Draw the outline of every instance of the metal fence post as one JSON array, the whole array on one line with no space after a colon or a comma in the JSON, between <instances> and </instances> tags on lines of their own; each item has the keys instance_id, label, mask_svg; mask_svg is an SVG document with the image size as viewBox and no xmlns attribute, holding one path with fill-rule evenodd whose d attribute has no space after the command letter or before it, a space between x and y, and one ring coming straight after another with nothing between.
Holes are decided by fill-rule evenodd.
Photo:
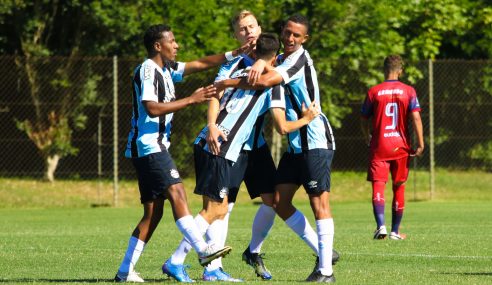
<instances>
[{"instance_id":1,"label":"metal fence post","mask_svg":"<svg viewBox=\"0 0 492 285\"><path fill-rule=\"evenodd\" d=\"M118 207L118 158L119 160L118 153L118 57L113 55L113 205Z\"/></svg>"},{"instance_id":2,"label":"metal fence post","mask_svg":"<svg viewBox=\"0 0 492 285\"><path fill-rule=\"evenodd\" d=\"M429 118L429 159L430 159L429 163L430 169L430 199L432 200L434 195L435 185L435 168L434 145L434 96L433 67L433 63L432 59L429 59Z\"/></svg>"}]
</instances>

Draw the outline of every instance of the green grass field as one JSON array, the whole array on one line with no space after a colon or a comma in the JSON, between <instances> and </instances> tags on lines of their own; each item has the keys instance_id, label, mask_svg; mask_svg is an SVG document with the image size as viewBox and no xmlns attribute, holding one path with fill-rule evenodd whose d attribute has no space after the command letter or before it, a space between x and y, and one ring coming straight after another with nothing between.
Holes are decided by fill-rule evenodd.
<instances>
[{"instance_id":1,"label":"green grass field","mask_svg":"<svg viewBox=\"0 0 492 285\"><path fill-rule=\"evenodd\" d=\"M480 172L447 172L440 169L436 185L435 200L429 201L425 173L418 173L420 190L414 193L411 184L407 188L407 201L402 229L409 237L404 241L372 240L374 225L370 200L370 188L362 173L335 173L332 206L335 219L335 247L341 254L341 261L334 267L338 284L492 284L492 174ZM118 207L90 207L92 204L111 203L110 182L103 183L98 196L98 183L91 181L59 181L52 184L22 179L0 179L0 228L0 284L38 283L42 284L111 282L122 258L131 232L141 215L135 181L125 181L120 184L120 202ZM286 284L302 283L312 269L315 260L310 249L277 218L273 229L263 247L266 257L265 262L275 278L267 283ZM266 283L255 276L252 269L241 262L241 254L249 241L251 224L257 205L250 201L245 193L241 193L231 217L228 242L234 250L224 261L225 269L235 277L243 278L247 283ZM166 204L165 215L162 222L138 263L137 269L148 282L175 283L161 274L160 267L178 244L180 235L172 219L169 204ZM186 261L192 266L189 271L193 279L201 277L201 268L196 261L196 254L192 251ZM300 190L295 202L304 213L313 220L305 194ZM200 206L199 199L191 193L192 181L186 181L192 210L196 213ZM387 205L387 220L390 215ZM386 194L392 197L388 188Z\"/></svg>"}]
</instances>

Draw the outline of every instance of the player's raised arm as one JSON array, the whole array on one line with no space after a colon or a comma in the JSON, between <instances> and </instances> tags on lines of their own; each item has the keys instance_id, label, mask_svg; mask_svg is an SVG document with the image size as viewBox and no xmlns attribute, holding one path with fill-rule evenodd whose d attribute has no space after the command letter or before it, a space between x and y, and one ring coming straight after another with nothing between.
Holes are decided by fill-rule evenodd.
<instances>
[{"instance_id":1,"label":"player's raised arm","mask_svg":"<svg viewBox=\"0 0 492 285\"><path fill-rule=\"evenodd\" d=\"M186 63L184 70L184 75L186 75L205 70L214 67L218 66L224 62L229 61L233 59L237 56L243 53L249 53L254 47L254 43L255 42L251 41L238 48L232 51L227 52L224 54L217 54L203 57L199 59L192 61Z\"/></svg>"}]
</instances>

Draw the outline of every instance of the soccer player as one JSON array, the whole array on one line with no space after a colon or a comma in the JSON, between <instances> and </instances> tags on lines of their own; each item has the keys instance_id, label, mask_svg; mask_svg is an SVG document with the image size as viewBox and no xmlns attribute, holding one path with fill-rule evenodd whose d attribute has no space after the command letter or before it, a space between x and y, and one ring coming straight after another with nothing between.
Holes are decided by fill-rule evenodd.
<instances>
[{"instance_id":1,"label":"soccer player","mask_svg":"<svg viewBox=\"0 0 492 285\"><path fill-rule=\"evenodd\" d=\"M274 179L276 171L276 167L263 134L263 130L266 112L257 118L250 136L243 149L246 153L247 161L247 166L244 178L245 184L251 199L261 197L262 203L258 209L253 221L251 241L243 253L242 260L254 268L256 275L265 280L269 280L273 277L264 264L261 252L263 242L274 223L275 215L273 208ZM241 46L251 41L256 41L261 32L261 28L254 14L247 10L242 10L232 18L231 23L235 37ZM216 123L217 112L219 108L218 101L212 100L209 108L207 141L212 153L217 155L220 150L220 143L219 139L226 140L227 136L217 128ZM215 81L230 78L231 74L239 69L251 66L255 61L255 53L242 54L231 61L221 66ZM222 236L222 240L224 244L227 234L229 216L233 208L237 196L228 196L228 212L223 220L216 220L207 231L207 236L214 236L218 231ZM222 268L221 258L218 258L205 268L208 272ZM243 180L232 182L231 188L239 187ZM237 190L231 192L237 194Z\"/></svg>"},{"instance_id":2,"label":"soccer player","mask_svg":"<svg viewBox=\"0 0 492 285\"><path fill-rule=\"evenodd\" d=\"M338 258L333 250L334 226L329 203L331 162L334 154L335 144L331 127L326 116L322 114L307 125L287 135L289 144L287 152L282 156L277 172L274 206L276 212L296 234L304 240L317 255L315 266L313 271L306 280L314 282L335 282L332 265ZM301 115L301 108L303 104L308 105L315 101L319 107L319 90L316 73L311 57L302 45L308 38L309 25L307 19L300 15L293 15L287 19L282 29L281 36L284 47L284 53L277 58L277 67L272 68L260 61L254 64L264 65L268 72L259 76L252 74L248 80L243 79L225 80L216 85L220 89L226 87L232 87L260 89L279 84L284 85L286 96L286 112L288 120L296 120ZM305 216L293 206L292 201L295 193L302 183L309 196L311 207L315 216L317 227L317 233L313 230Z\"/></svg>"},{"instance_id":3,"label":"soccer player","mask_svg":"<svg viewBox=\"0 0 492 285\"><path fill-rule=\"evenodd\" d=\"M164 200L169 199L177 227L191 244L198 254L200 264L205 266L213 260L230 252L230 247L217 248L212 244L207 244L200 233L190 213L183 184L175 165L168 151L170 144L171 125L174 112L191 105L208 101L217 92L213 86L199 88L188 97L176 101L173 82L181 81L183 76L222 64L226 59L224 54L208 56L191 62L183 63L174 61L179 47L169 25L155 25L148 28L144 36L144 44L149 57L135 69L133 80L133 114L125 157L131 158L137 174L139 184L140 198L144 211L142 218L132 233L126 253L115 277L116 282L144 282L134 268L146 244L150 239L163 214ZM236 55L248 47L231 52Z\"/></svg>"},{"instance_id":4,"label":"soccer player","mask_svg":"<svg viewBox=\"0 0 492 285\"><path fill-rule=\"evenodd\" d=\"M259 208L255 216L252 227L252 237L249 245L243 253L242 259L254 268L257 275L265 280L269 280L273 277L264 264L260 251L265 237L273 226L275 215L273 208L274 179L276 168L263 133L266 112L259 116L254 126L249 139L243 148L248 154L240 157L247 157L247 166L244 180L251 199L261 197L263 203ZM241 46L256 40L261 32L261 27L253 13L247 10L242 10L232 18L231 24L235 37ZM216 120L219 107L219 100L213 100L209 102L208 133L206 137L211 153L218 155L220 150L220 144L219 139L226 140L226 136L216 127ZM250 66L255 62L254 53L239 55L221 66L215 81L219 81L230 77L236 71ZM228 195L228 212L223 219L219 219L213 222L207 230L206 237L216 240L221 240L224 244L227 234L229 217L234 205L236 196ZM177 266L168 266L176 271L175 276L180 280L189 279L181 276L187 271L177 267L183 264L187 253L191 248L188 242L180 245L171 257L169 262ZM224 272L220 257L204 268L204 276L217 275L218 280L233 280L230 275ZM242 180L232 182L232 188L240 186ZM229 193L238 193L234 190Z\"/></svg>"},{"instance_id":5,"label":"soccer player","mask_svg":"<svg viewBox=\"0 0 492 285\"><path fill-rule=\"evenodd\" d=\"M227 140L221 140L220 149L217 155L213 154L206 139L210 124L202 130L195 142L195 162L197 185L195 189L195 193L202 195L204 207L196 218L198 225L202 220L210 223L216 220L222 220L228 212L228 200L230 196L235 197L240 185L231 185L243 180L248 161L247 152L243 151L243 146L249 139L258 116L262 116L268 109L272 110L277 126L287 132L292 131L307 124L319 114L314 102L308 109L303 108L303 117L296 121L287 122L283 110L285 104L283 94L283 90L279 85L265 90L253 90L229 89L225 91L220 102L220 114L215 114L217 127L227 136ZM275 35L263 34L257 39L256 56L264 60L270 65L273 64L279 46L279 42ZM179 259L171 257L164 265L163 269L165 273L181 282L192 282L183 267L184 258ZM241 281L222 275L227 275L220 267L213 271L204 273L203 279L207 281ZM230 77L247 76L247 70L239 69L233 73ZM203 232L207 230L204 222ZM283 111L276 112L277 107ZM171 268L178 268L181 270L175 270Z\"/></svg>"},{"instance_id":6,"label":"soccer player","mask_svg":"<svg viewBox=\"0 0 492 285\"><path fill-rule=\"evenodd\" d=\"M420 114L420 106L414 88L399 81L401 75L403 71L403 59L397 55L390 55L384 59L384 82L371 88L368 92L361 110L362 116L362 128L366 142L370 148L370 160L368 170L367 180L372 182L372 199L373 211L377 226L374 235L374 239L384 239L387 235L387 230L385 224L385 204L384 193L385 185L388 179L388 173L391 172L392 178L393 199L392 204L392 223L389 238L395 240L405 240L405 235L400 233L399 229L403 214L405 202L404 198L405 184L409 171L409 157L421 155L424 149L423 129ZM417 147L414 151L411 147L410 133L407 126L409 119L412 123L417 140Z\"/></svg>"}]
</instances>

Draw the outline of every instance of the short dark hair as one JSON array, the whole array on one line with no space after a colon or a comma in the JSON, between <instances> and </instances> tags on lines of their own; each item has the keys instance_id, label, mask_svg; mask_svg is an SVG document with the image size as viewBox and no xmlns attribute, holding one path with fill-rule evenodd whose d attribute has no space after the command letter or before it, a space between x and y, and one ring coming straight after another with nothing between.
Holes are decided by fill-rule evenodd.
<instances>
[{"instance_id":1,"label":"short dark hair","mask_svg":"<svg viewBox=\"0 0 492 285\"><path fill-rule=\"evenodd\" d=\"M261 33L256 42L256 48L255 53L257 58L262 59L268 60L272 57L276 55L280 47L279 39L278 38L275 34L267 33Z\"/></svg>"},{"instance_id":2,"label":"short dark hair","mask_svg":"<svg viewBox=\"0 0 492 285\"><path fill-rule=\"evenodd\" d=\"M398 55L390 55L386 57L384 61L384 72L386 75L392 72L396 72L403 69L403 59Z\"/></svg>"},{"instance_id":3,"label":"short dark hair","mask_svg":"<svg viewBox=\"0 0 492 285\"><path fill-rule=\"evenodd\" d=\"M307 34L309 34L310 28L310 26L307 18L304 16L300 14L293 14L295 15L291 15L284 23L284 25L286 25L288 21L292 21L292 22L300 24L305 26L306 28Z\"/></svg>"},{"instance_id":4,"label":"short dark hair","mask_svg":"<svg viewBox=\"0 0 492 285\"><path fill-rule=\"evenodd\" d=\"M163 37L163 32L167 32L171 31L171 27L167 25L163 24L156 24L158 25L153 25L149 27L146 31L144 35L144 45L146 49L149 54L153 54L154 52L154 43L159 40Z\"/></svg>"}]
</instances>

